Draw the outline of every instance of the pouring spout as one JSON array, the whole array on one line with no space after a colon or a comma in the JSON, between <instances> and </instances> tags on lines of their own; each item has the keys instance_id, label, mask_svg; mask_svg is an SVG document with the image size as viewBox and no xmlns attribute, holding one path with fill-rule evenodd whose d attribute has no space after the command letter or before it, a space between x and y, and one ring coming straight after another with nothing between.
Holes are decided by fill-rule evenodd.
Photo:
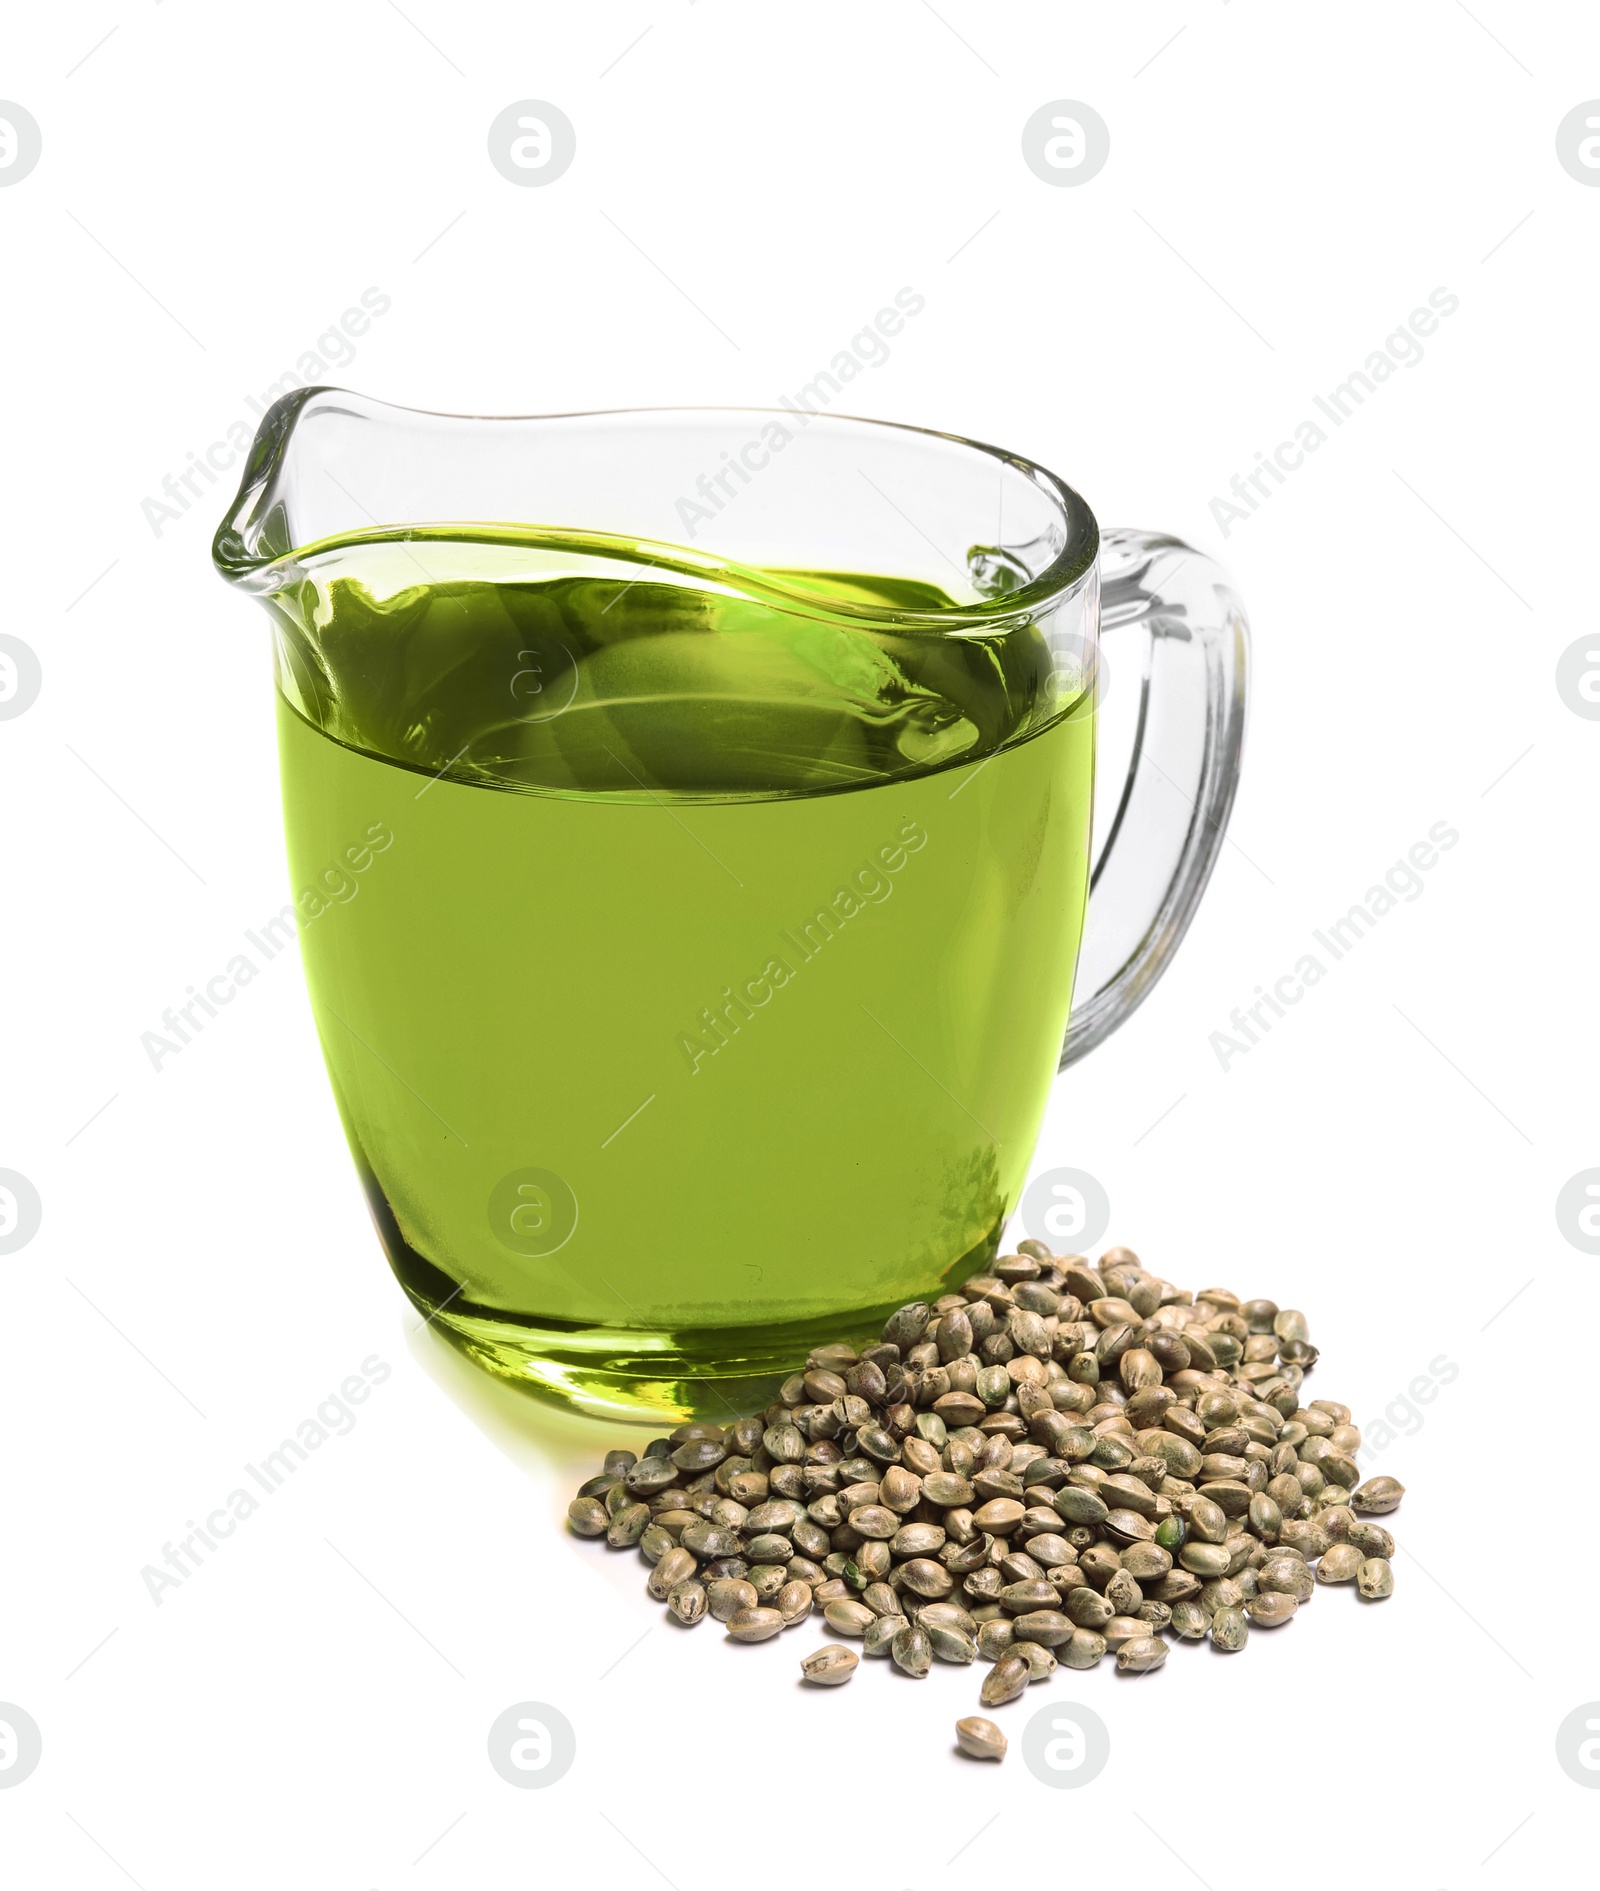
<instances>
[{"instance_id":1,"label":"pouring spout","mask_svg":"<svg viewBox=\"0 0 1600 1891\"><path fill-rule=\"evenodd\" d=\"M324 387L301 388L279 399L266 411L251 445L237 495L213 538L212 555L215 568L224 579L247 591L261 593L279 589L283 578L269 569L295 547L295 536L289 510L290 447L301 412L317 397L339 394L340 390Z\"/></svg>"}]
</instances>

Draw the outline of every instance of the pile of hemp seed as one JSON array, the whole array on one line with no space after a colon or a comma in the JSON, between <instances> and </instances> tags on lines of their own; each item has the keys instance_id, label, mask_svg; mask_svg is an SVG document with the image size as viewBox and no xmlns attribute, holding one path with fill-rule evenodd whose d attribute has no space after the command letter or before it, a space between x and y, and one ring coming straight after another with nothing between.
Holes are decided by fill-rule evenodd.
<instances>
[{"instance_id":1,"label":"pile of hemp seed","mask_svg":"<svg viewBox=\"0 0 1600 1891\"><path fill-rule=\"evenodd\" d=\"M727 1425L690 1421L636 1453L615 1449L568 1507L570 1528L618 1549L636 1547L652 1567L646 1588L685 1627L713 1618L737 1641L768 1641L819 1611L835 1634L920 1679L935 1662L992 1664L979 1692L982 1706L999 1707L1057 1668L1092 1669L1109 1653L1122 1673L1149 1673L1165 1662L1169 1636L1238 1651L1254 1628L1281 1627L1320 1585L1352 1584L1369 1601L1392 1594L1393 1537L1370 1517L1396 1509L1404 1489L1388 1475L1362 1480L1349 1407L1327 1399L1301 1404L1302 1381L1317 1359L1304 1314L1214 1287L1193 1295L1148 1272L1129 1248L1112 1247L1095 1263L1027 1241L956 1292L895 1311L875 1346L821 1345L765 1411ZM801 1659L806 1681L834 1686L854 1676L857 1652L834 1640ZM977 1715L957 1723L957 1747L974 1758L1002 1758L1007 1741L995 1723Z\"/></svg>"}]
</instances>

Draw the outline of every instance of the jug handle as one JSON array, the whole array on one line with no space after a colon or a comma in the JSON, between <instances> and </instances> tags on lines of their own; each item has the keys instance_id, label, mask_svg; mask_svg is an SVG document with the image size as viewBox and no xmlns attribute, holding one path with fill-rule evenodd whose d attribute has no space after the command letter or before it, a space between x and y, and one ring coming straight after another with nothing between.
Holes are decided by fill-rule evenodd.
<instances>
[{"instance_id":1,"label":"jug handle","mask_svg":"<svg viewBox=\"0 0 1600 1891\"><path fill-rule=\"evenodd\" d=\"M1122 529L1104 532L1101 553L1101 682L1139 690L1136 732L1126 781L1091 868L1089 901L1074 998L1059 1065L1063 1069L1099 1044L1139 1006L1165 970L1191 921L1218 857L1237 785L1246 709L1249 633L1244 608L1219 565L1171 535Z\"/></svg>"}]
</instances>

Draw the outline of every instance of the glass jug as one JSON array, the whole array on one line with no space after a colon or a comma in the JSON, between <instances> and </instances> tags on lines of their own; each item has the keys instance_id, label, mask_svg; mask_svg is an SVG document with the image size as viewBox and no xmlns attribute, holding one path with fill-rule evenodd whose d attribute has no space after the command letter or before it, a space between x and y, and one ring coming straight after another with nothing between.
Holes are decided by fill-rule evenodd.
<instances>
[{"instance_id":1,"label":"glass jug","mask_svg":"<svg viewBox=\"0 0 1600 1891\"><path fill-rule=\"evenodd\" d=\"M213 552L218 569L273 617L284 804L303 960L326 1063L356 1164L393 1271L421 1313L489 1370L591 1410L649 1418L747 1410L818 1341L874 1332L895 1305L936 1295L988 1264L1022 1187L1053 1075L1113 1031L1159 978L1192 917L1217 854L1236 785L1245 706L1246 619L1221 571L1176 538L1100 530L1084 501L1055 475L1017 455L939 432L795 409L646 411L501 418L438 416L315 387L270 409ZM1099 836L1091 823L1105 650L1132 726L1131 761Z\"/></svg>"}]
</instances>

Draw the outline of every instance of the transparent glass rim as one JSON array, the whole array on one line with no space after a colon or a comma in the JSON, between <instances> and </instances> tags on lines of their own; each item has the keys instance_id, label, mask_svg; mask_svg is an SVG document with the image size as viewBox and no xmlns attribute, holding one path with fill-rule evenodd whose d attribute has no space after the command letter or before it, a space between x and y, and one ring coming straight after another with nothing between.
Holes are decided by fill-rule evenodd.
<instances>
[{"instance_id":1,"label":"transparent glass rim","mask_svg":"<svg viewBox=\"0 0 1600 1891\"><path fill-rule=\"evenodd\" d=\"M409 407L325 385L297 389L268 408L257 430L235 500L218 528L212 547L214 565L223 578L252 593L272 592L294 581L305 558L411 531L480 537L498 530L544 530L543 521L442 518L394 520L340 532L269 554L259 545L268 510L261 502L283 460L299 411L317 396L345 397L372 409L433 420L487 425L633 418L664 421L712 415L792 422L790 408L734 405L682 405L561 410L526 414L477 414ZM1063 530L1063 545L1051 562L1023 586L990 598L953 603L929 614L830 598L829 614L900 624L925 618L927 627L958 632L965 624L989 630L1041 614L1085 584L1096 566L1100 540L1099 527L1087 502L1057 474L1020 454L953 432L867 416L829 413L810 416L830 426L889 430L979 453L1027 480L1057 507ZM642 537L625 542L673 554L691 569L739 570L737 565L712 553ZM571 528L549 527L560 536Z\"/></svg>"}]
</instances>

